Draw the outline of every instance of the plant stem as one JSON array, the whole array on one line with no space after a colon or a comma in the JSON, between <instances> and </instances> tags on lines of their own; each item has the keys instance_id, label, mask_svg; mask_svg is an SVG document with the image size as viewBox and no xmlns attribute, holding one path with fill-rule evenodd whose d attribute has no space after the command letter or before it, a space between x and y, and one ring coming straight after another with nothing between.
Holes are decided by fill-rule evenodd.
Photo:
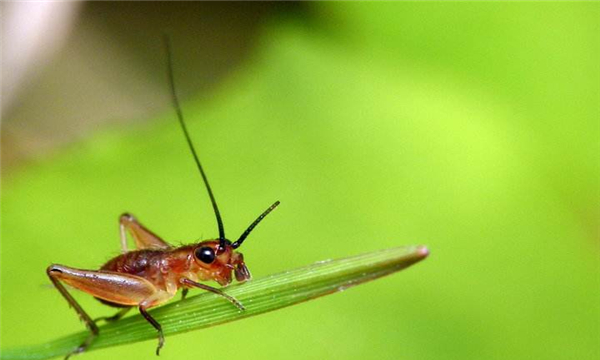
<instances>
[{"instance_id":1,"label":"plant stem","mask_svg":"<svg viewBox=\"0 0 600 360\"><path fill-rule=\"evenodd\" d=\"M425 246L407 246L378 251L347 258L323 261L307 266L224 288L226 292L244 304L247 310L241 311L217 295L210 293L204 293L151 310L151 314L161 325L166 336L221 324L274 310L347 289L348 288L401 270L425 258L429 254ZM138 314L100 327L100 334L87 351L113 346L157 338L157 332ZM65 355L78 346L88 334L86 330L43 344L19 348L2 350L0 359L45 359ZM149 355L155 350L153 345L148 351Z\"/></svg>"}]
</instances>

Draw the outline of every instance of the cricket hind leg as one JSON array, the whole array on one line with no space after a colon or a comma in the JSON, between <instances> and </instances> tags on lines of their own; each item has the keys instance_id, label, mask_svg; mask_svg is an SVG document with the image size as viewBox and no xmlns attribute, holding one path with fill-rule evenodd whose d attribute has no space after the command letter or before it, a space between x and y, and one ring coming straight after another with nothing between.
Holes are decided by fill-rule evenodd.
<instances>
[{"instance_id":1,"label":"cricket hind leg","mask_svg":"<svg viewBox=\"0 0 600 360\"><path fill-rule=\"evenodd\" d=\"M69 359L70 356L84 352L92 343L99 333L99 330L96 324L77 302L60 282L56 275L61 273L61 270L51 265L47 270L47 274L54 285L69 304L77 313L79 317L90 331L90 335L74 350L65 356L65 360Z\"/></svg>"},{"instance_id":2,"label":"cricket hind leg","mask_svg":"<svg viewBox=\"0 0 600 360\"><path fill-rule=\"evenodd\" d=\"M104 302L116 306L139 306L145 309L162 304L170 299L174 294L159 290L147 280L135 275L106 271L82 270L54 264L47 268L48 275L53 283L90 329L91 335L76 349L66 357L83 352L90 346L100 331L96 324L67 291L61 282L65 283L90 294ZM165 341L160 326L156 320L150 321L146 315L140 310L145 317L159 332L159 349Z\"/></svg>"}]
</instances>

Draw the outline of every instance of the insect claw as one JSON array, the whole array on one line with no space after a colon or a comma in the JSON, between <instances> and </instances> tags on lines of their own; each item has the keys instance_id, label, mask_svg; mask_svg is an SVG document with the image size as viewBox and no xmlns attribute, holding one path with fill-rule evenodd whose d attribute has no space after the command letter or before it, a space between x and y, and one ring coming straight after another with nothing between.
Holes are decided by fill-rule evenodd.
<instances>
[{"instance_id":1,"label":"insect claw","mask_svg":"<svg viewBox=\"0 0 600 360\"><path fill-rule=\"evenodd\" d=\"M85 351L87 347L87 345L80 345L79 347L65 356L64 360L67 360L73 355L79 354Z\"/></svg>"},{"instance_id":2,"label":"insect claw","mask_svg":"<svg viewBox=\"0 0 600 360\"><path fill-rule=\"evenodd\" d=\"M228 300L230 300L231 303L236 306L239 310L244 311L246 310L244 306L236 299L230 296L227 296Z\"/></svg>"},{"instance_id":3,"label":"insect claw","mask_svg":"<svg viewBox=\"0 0 600 360\"><path fill-rule=\"evenodd\" d=\"M246 310L242 303L240 302L232 296L229 295L220 291L216 293L220 295L221 295L239 309L239 310L244 311Z\"/></svg>"},{"instance_id":4,"label":"insect claw","mask_svg":"<svg viewBox=\"0 0 600 360\"><path fill-rule=\"evenodd\" d=\"M164 336L162 332L163 331L159 331L159 333L158 337L159 343L156 350L156 355L158 356L160 355L160 351L164 344Z\"/></svg>"}]
</instances>

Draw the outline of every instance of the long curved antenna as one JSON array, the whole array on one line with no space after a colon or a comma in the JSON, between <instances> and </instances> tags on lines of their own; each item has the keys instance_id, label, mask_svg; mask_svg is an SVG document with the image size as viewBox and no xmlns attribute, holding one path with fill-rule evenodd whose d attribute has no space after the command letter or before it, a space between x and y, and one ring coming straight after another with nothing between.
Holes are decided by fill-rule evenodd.
<instances>
[{"instance_id":1,"label":"long curved antenna","mask_svg":"<svg viewBox=\"0 0 600 360\"><path fill-rule=\"evenodd\" d=\"M280 204L280 201L276 201L276 202L263 212L242 234L238 240L236 241L231 245L233 249L236 249L241 246L242 243L254 228L273 210Z\"/></svg>"},{"instance_id":2,"label":"long curved antenna","mask_svg":"<svg viewBox=\"0 0 600 360\"><path fill-rule=\"evenodd\" d=\"M226 241L224 228L221 216L214 196L205 173L202 167L190 137L184 121L175 88L172 63L172 56L169 36L165 35L164 38L167 55L168 75L171 91L172 99L178 118L188 144L206 187L213 207L217 222L219 232L220 248L224 250Z\"/></svg>"}]
</instances>

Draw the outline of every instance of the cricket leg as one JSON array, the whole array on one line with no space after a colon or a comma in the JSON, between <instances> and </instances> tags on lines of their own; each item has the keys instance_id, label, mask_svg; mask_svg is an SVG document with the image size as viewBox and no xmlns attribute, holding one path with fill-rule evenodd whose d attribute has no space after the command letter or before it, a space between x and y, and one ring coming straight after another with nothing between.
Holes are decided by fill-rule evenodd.
<instances>
[{"instance_id":1,"label":"cricket leg","mask_svg":"<svg viewBox=\"0 0 600 360\"><path fill-rule=\"evenodd\" d=\"M116 321L123 317L130 309L131 311L131 307L124 307L115 314L116 315L110 316L106 316L95 318L93 321L97 323L99 321L112 322Z\"/></svg>"},{"instance_id":2,"label":"cricket leg","mask_svg":"<svg viewBox=\"0 0 600 360\"><path fill-rule=\"evenodd\" d=\"M139 304L139 310L143 317L157 330L158 334L158 345L156 351L156 355L159 356L160 350L164 344L164 337L161 325L159 324L157 320L152 317L147 311L150 308L161 304L167 301L175 295L164 291L159 291L144 300Z\"/></svg>"},{"instance_id":3,"label":"cricket leg","mask_svg":"<svg viewBox=\"0 0 600 360\"><path fill-rule=\"evenodd\" d=\"M54 285L69 304L77 313L79 317L90 331L90 335L74 350L65 356L65 360L67 360L72 355L80 353L85 351L99 333L99 330L96 324L90 317L81 307L60 282L57 276L57 270L50 266L47 270L47 274Z\"/></svg>"},{"instance_id":4,"label":"cricket leg","mask_svg":"<svg viewBox=\"0 0 600 360\"><path fill-rule=\"evenodd\" d=\"M183 285L190 287L194 287L209 291L221 296L225 298L242 311L245 310L244 306L236 299L229 295L225 293L219 289L203 284L194 281L187 278L183 278L180 280Z\"/></svg>"},{"instance_id":5,"label":"cricket leg","mask_svg":"<svg viewBox=\"0 0 600 360\"><path fill-rule=\"evenodd\" d=\"M173 247L162 239L160 237L149 230L140 223L139 223L135 217L130 214L126 213L120 216L119 221L122 253L128 252L126 231L129 231L135 242L137 250L146 249L169 249Z\"/></svg>"},{"instance_id":6,"label":"cricket leg","mask_svg":"<svg viewBox=\"0 0 600 360\"><path fill-rule=\"evenodd\" d=\"M188 288L184 288L182 291L181 301L182 299L183 301L186 297L189 291L189 289Z\"/></svg>"},{"instance_id":7,"label":"cricket leg","mask_svg":"<svg viewBox=\"0 0 600 360\"><path fill-rule=\"evenodd\" d=\"M129 306L136 306L146 299L160 292L164 293L155 288L154 285L145 279L134 275L105 271L94 271L77 269L54 264L48 267L47 272L50 279L62 295L75 310L79 316L90 330L90 335L80 346L70 353L66 357L85 351L90 345L99 332L98 328L96 324L67 291L62 282L88 293L95 297L115 304Z\"/></svg>"}]
</instances>

